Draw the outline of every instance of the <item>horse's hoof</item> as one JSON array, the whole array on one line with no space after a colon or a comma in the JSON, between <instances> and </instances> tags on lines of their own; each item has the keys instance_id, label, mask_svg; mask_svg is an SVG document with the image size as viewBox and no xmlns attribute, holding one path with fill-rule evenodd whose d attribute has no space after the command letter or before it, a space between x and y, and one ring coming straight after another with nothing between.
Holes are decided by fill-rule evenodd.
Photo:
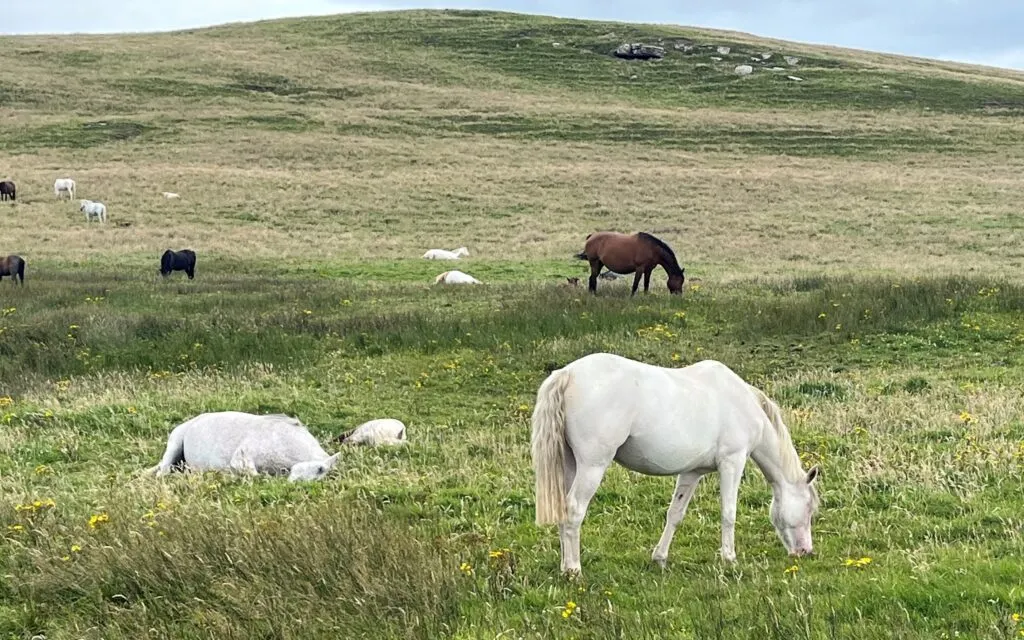
<instances>
[{"instance_id":1,"label":"horse's hoof","mask_svg":"<svg viewBox=\"0 0 1024 640\"><path fill-rule=\"evenodd\" d=\"M564 578L570 581L576 581L582 577L582 573L581 568L574 568L564 569L563 567L562 572Z\"/></svg>"},{"instance_id":2,"label":"horse's hoof","mask_svg":"<svg viewBox=\"0 0 1024 640\"><path fill-rule=\"evenodd\" d=\"M667 569L667 558L652 558L653 563L657 565L660 569L665 570Z\"/></svg>"}]
</instances>

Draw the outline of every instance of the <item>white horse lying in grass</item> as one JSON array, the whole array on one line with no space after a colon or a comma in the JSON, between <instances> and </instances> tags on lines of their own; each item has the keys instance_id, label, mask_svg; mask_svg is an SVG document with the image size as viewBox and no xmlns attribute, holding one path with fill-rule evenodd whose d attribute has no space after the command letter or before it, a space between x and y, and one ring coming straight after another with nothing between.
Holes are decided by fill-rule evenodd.
<instances>
[{"instance_id":1,"label":"white horse lying in grass","mask_svg":"<svg viewBox=\"0 0 1024 640\"><path fill-rule=\"evenodd\" d=\"M709 359L680 369L661 368L607 353L587 355L550 374L540 386L532 419L532 455L536 478L536 523L560 525L562 572L580 573L580 527L592 498L612 460L631 470L650 475L678 475L663 533L651 558L664 568L673 535L702 476L718 470L721 488L722 559L735 562L734 529L739 485L747 457L753 458L774 492L769 515L781 541L793 557L812 553L811 520L819 504L814 483L819 471L816 465L805 474L777 405L723 364Z\"/></svg>"},{"instance_id":2,"label":"white horse lying in grass","mask_svg":"<svg viewBox=\"0 0 1024 640\"><path fill-rule=\"evenodd\" d=\"M172 192L162 192L162 196L166 199L179 199L180 195L176 193Z\"/></svg>"},{"instance_id":3,"label":"white horse lying in grass","mask_svg":"<svg viewBox=\"0 0 1024 640\"><path fill-rule=\"evenodd\" d=\"M352 430L337 437L336 441L345 444L362 444L371 446L386 445L400 445L407 444L406 435L406 427L404 423L396 419L379 419L366 422Z\"/></svg>"},{"instance_id":4,"label":"white horse lying in grass","mask_svg":"<svg viewBox=\"0 0 1024 640\"><path fill-rule=\"evenodd\" d=\"M60 178L55 180L54 187L55 196L59 199L62 199L66 193L68 200L74 200L76 185L74 180L69 178Z\"/></svg>"},{"instance_id":5,"label":"white horse lying in grass","mask_svg":"<svg viewBox=\"0 0 1024 640\"><path fill-rule=\"evenodd\" d=\"M434 279L434 284L482 284L482 282L471 276L463 272L454 270L441 273Z\"/></svg>"},{"instance_id":6,"label":"white horse lying in grass","mask_svg":"<svg viewBox=\"0 0 1024 640\"><path fill-rule=\"evenodd\" d=\"M174 468L182 464L193 470L227 470L246 475L266 474L275 475L287 474L290 481L321 479L336 465L338 454L328 455L315 438L298 419L282 415L257 415L241 412L227 411L202 414L179 425L171 432L165 452L160 463L146 472L160 476L167 475Z\"/></svg>"},{"instance_id":7,"label":"white horse lying in grass","mask_svg":"<svg viewBox=\"0 0 1024 640\"><path fill-rule=\"evenodd\" d=\"M107 220L107 209L103 203L83 199L80 202L80 211L85 213L86 221L89 222L94 218L104 224Z\"/></svg>"},{"instance_id":8,"label":"white horse lying in grass","mask_svg":"<svg viewBox=\"0 0 1024 640\"><path fill-rule=\"evenodd\" d=\"M432 249L427 251L422 257L426 259L447 260L455 260L460 259L461 256L468 256L469 254L467 247L460 247L452 251L440 249Z\"/></svg>"}]
</instances>

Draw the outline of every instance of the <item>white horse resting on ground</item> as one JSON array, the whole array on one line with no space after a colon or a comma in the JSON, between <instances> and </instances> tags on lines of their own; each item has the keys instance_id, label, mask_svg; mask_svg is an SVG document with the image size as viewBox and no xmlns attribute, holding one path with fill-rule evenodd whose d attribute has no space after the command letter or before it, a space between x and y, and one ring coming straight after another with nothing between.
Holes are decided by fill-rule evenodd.
<instances>
[{"instance_id":1,"label":"white horse resting on ground","mask_svg":"<svg viewBox=\"0 0 1024 640\"><path fill-rule=\"evenodd\" d=\"M334 441L345 444L363 444L371 446L386 445L402 445L407 444L406 435L406 427L404 423L396 419L385 418L368 421L349 431L338 436Z\"/></svg>"},{"instance_id":2,"label":"white horse resting on ground","mask_svg":"<svg viewBox=\"0 0 1024 640\"><path fill-rule=\"evenodd\" d=\"M817 465L805 473L777 405L720 362L708 360L678 369L657 367L607 353L593 353L551 373L540 386L532 419L532 455L536 478L536 523L560 525L562 572L580 573L580 527L590 502L612 460L644 475L678 475L661 537L651 559L664 568L673 536L701 477L718 470L721 489L721 557L735 562L734 529L739 485L747 457L753 458L773 490L770 518L784 546L793 557L812 553L811 521L819 502L814 482L819 472Z\"/></svg>"},{"instance_id":3,"label":"white horse resting on ground","mask_svg":"<svg viewBox=\"0 0 1024 640\"><path fill-rule=\"evenodd\" d=\"M432 249L427 251L423 256L424 259L453 260L460 259L461 256L468 256L469 254L467 247L460 247L452 251L440 249Z\"/></svg>"},{"instance_id":4,"label":"white horse resting on ground","mask_svg":"<svg viewBox=\"0 0 1024 640\"><path fill-rule=\"evenodd\" d=\"M172 192L162 192L162 196L166 199L176 199L180 198L180 195L176 193Z\"/></svg>"},{"instance_id":5,"label":"white horse resting on ground","mask_svg":"<svg viewBox=\"0 0 1024 640\"><path fill-rule=\"evenodd\" d=\"M165 452L159 464L146 471L161 477L183 463L191 470L225 470L247 475L267 474L274 475L288 475L288 481L317 480L324 477L336 464L339 454L328 455L315 438L298 419L283 415L257 415L241 412L228 411L201 414L175 427L170 434Z\"/></svg>"},{"instance_id":6,"label":"white horse resting on ground","mask_svg":"<svg viewBox=\"0 0 1024 640\"><path fill-rule=\"evenodd\" d=\"M106 206L102 203L83 199L80 202L80 211L84 212L87 222L94 218L104 224L107 220L107 211Z\"/></svg>"},{"instance_id":7,"label":"white horse resting on ground","mask_svg":"<svg viewBox=\"0 0 1024 640\"><path fill-rule=\"evenodd\" d=\"M471 276L463 272L456 270L452 270L441 273L434 279L434 284L482 284L482 282Z\"/></svg>"},{"instance_id":8,"label":"white horse resting on ground","mask_svg":"<svg viewBox=\"0 0 1024 640\"><path fill-rule=\"evenodd\" d=\"M64 194L66 193L69 200L74 200L76 184L74 180L69 178L60 178L55 180L54 187L55 196L59 199L63 199Z\"/></svg>"}]
</instances>

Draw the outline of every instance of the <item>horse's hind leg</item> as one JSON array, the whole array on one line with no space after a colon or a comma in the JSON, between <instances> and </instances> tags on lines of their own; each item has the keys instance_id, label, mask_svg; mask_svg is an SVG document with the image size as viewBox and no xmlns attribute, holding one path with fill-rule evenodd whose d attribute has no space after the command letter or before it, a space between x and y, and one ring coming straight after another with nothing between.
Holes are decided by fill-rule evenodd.
<instances>
[{"instance_id":1,"label":"horse's hind leg","mask_svg":"<svg viewBox=\"0 0 1024 640\"><path fill-rule=\"evenodd\" d=\"M596 294L597 286L597 280L603 265L600 259L590 259L591 273L588 286L589 292Z\"/></svg>"},{"instance_id":2,"label":"horse's hind leg","mask_svg":"<svg viewBox=\"0 0 1024 640\"><path fill-rule=\"evenodd\" d=\"M561 569L563 573L580 575L581 571L580 552L580 528L587 511L589 504L602 480L606 470L611 460L604 464L592 465L577 465L575 476L571 487L566 497L567 521L560 525L560 538L562 554Z\"/></svg>"},{"instance_id":3,"label":"horse's hind leg","mask_svg":"<svg viewBox=\"0 0 1024 640\"><path fill-rule=\"evenodd\" d=\"M652 560L664 569L667 562L668 552L676 529L679 523L685 515L689 503L693 496L702 474L694 473L679 474L673 496L666 517L666 524L660 539L652 554Z\"/></svg>"}]
</instances>

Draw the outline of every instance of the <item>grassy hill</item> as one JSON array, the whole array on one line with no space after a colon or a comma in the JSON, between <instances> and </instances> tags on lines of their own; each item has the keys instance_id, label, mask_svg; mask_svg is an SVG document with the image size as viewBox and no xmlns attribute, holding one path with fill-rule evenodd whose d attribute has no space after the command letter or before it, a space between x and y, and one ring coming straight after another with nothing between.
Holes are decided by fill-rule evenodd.
<instances>
[{"instance_id":1,"label":"grassy hill","mask_svg":"<svg viewBox=\"0 0 1024 640\"><path fill-rule=\"evenodd\" d=\"M761 39L746 34L469 11L413 11L274 21L162 34L0 38L0 177L16 180L19 200L0 205L0 254L18 252L29 261L26 287L0 286L0 637L431 637L1008 638L1024 629L1011 616L1024 612L1020 503L1024 490L1023 253L1018 188L1024 163L1024 75L1009 71ZM814 528L817 557L795 563L786 557L766 517L771 493L754 467L744 477L737 526L738 566L720 564L717 479L705 479L676 537L666 573L649 564L673 482L610 468L582 528L584 578L570 583L558 576L558 534L534 525L528 425L537 387L550 370L602 349L667 367L718 358L780 401L805 465L822 464L822 510ZM323 440L373 417L398 417L408 424L412 444L401 451L351 450L328 481L311 487L209 474L156 481L137 474L160 458L169 428L199 412L228 409L296 414ZM690 280L683 298L668 297L660 270L647 297L631 299L622 283L601 283L597 298L559 284L587 270L571 257L595 229L650 230L676 248ZM429 286L448 265L419 259L425 249L466 245L472 254L457 266L487 283L469 290ZM54 199L53 179L76 178L80 196L108 204L110 225L86 224L76 205ZM189 246L199 253L197 280L160 282L156 272L162 250ZM624 61L610 54L620 43L637 41L665 46L664 61ZM737 63L756 67L748 78L732 72Z\"/></svg>"}]
</instances>

